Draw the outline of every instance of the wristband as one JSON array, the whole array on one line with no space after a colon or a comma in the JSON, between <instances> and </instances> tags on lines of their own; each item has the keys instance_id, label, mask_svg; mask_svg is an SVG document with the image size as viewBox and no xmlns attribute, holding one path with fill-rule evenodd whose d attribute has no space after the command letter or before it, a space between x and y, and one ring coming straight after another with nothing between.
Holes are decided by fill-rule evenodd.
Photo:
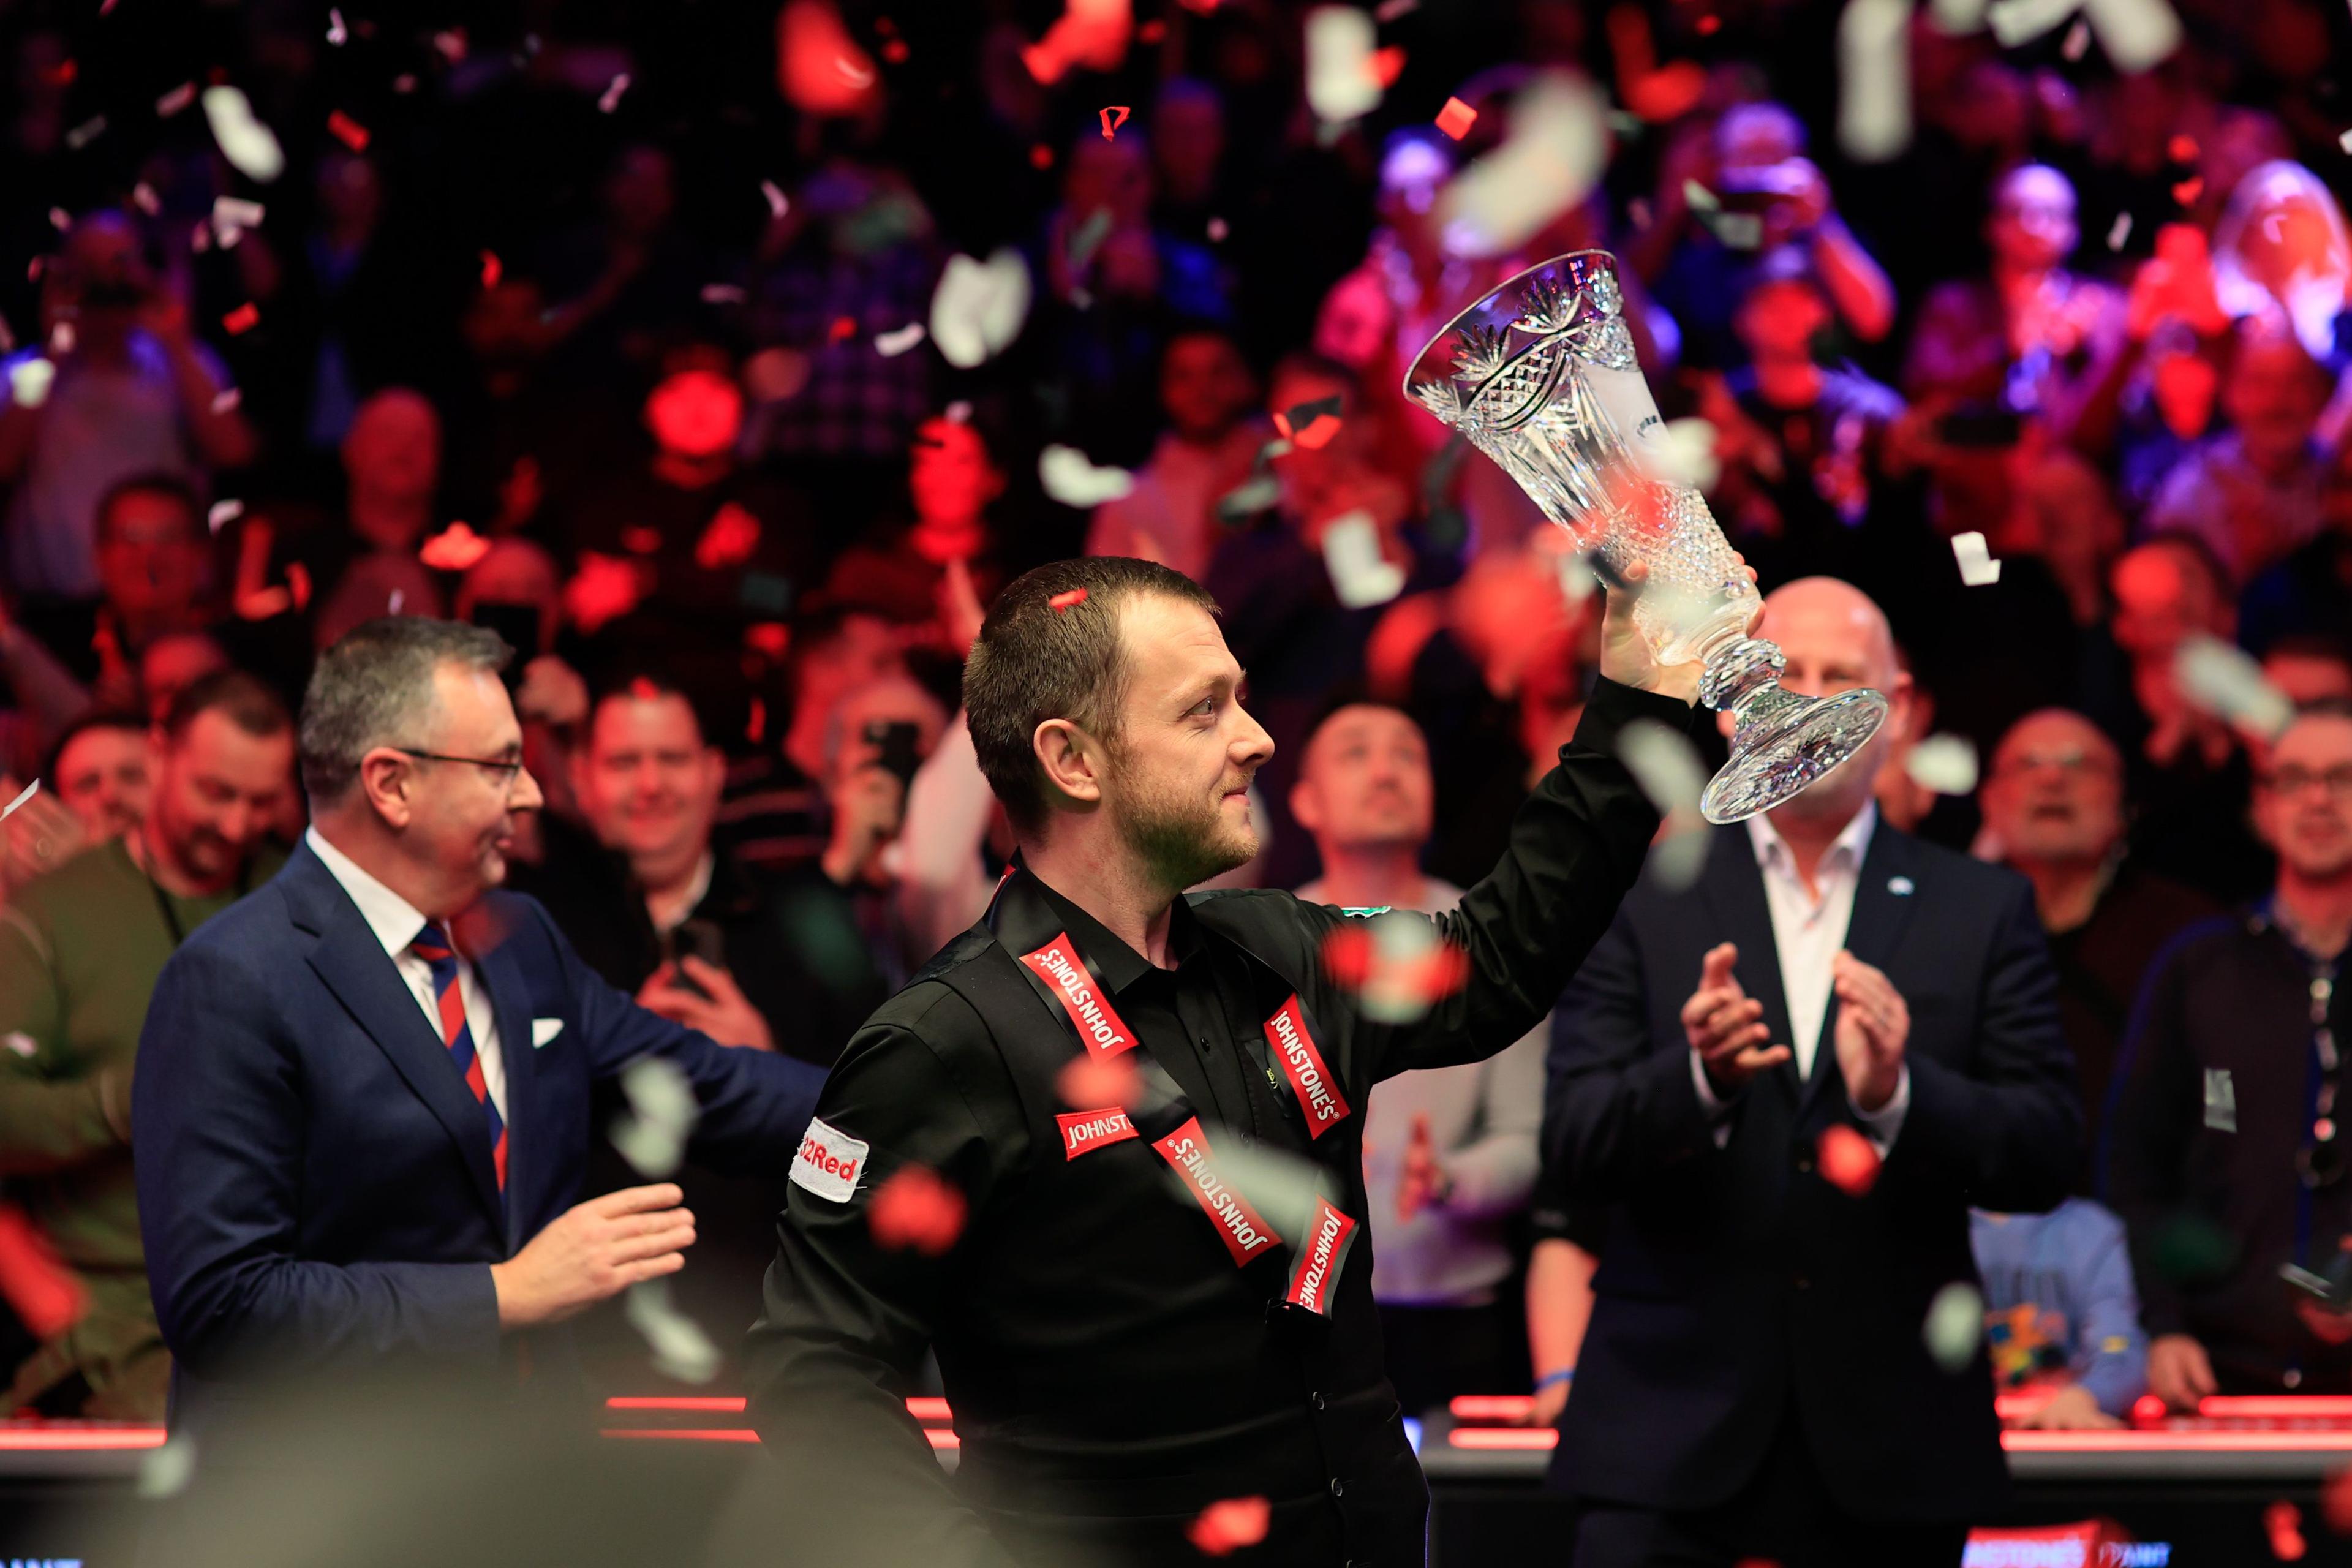
<instances>
[{"instance_id":1,"label":"wristband","mask_svg":"<svg viewBox=\"0 0 2352 1568\"><path fill-rule=\"evenodd\" d=\"M1538 1393L1549 1386L1559 1384L1572 1384L1575 1373L1573 1366L1555 1371L1539 1378L1535 1384L1535 1389Z\"/></svg>"}]
</instances>

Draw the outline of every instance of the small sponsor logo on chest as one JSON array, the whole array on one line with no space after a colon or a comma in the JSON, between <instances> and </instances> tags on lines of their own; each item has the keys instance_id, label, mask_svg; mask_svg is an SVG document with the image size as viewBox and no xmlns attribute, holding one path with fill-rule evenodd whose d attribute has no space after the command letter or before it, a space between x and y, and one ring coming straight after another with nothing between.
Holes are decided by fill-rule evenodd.
<instances>
[{"instance_id":1,"label":"small sponsor logo on chest","mask_svg":"<svg viewBox=\"0 0 2352 1568\"><path fill-rule=\"evenodd\" d=\"M1125 1110L1117 1106L1100 1110L1086 1110L1059 1114L1056 1118L1065 1146L1066 1161L1113 1143L1137 1139L1139 1135Z\"/></svg>"},{"instance_id":2,"label":"small sponsor logo on chest","mask_svg":"<svg viewBox=\"0 0 2352 1568\"><path fill-rule=\"evenodd\" d=\"M1295 993L1262 1026L1306 1115L1311 1136L1318 1137L1349 1115L1349 1108L1336 1079L1308 1030L1298 996Z\"/></svg>"},{"instance_id":3,"label":"small sponsor logo on chest","mask_svg":"<svg viewBox=\"0 0 2352 1568\"><path fill-rule=\"evenodd\" d=\"M866 1142L852 1138L819 1119L812 1119L790 1172L789 1182L822 1197L836 1202L850 1201L866 1169L870 1149Z\"/></svg>"}]
</instances>

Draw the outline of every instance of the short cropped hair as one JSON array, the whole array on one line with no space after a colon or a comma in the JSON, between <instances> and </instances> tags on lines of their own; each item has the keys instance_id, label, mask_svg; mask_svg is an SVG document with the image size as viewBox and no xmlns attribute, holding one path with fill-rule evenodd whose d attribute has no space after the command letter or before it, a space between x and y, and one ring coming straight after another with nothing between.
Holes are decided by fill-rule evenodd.
<instances>
[{"instance_id":1,"label":"short cropped hair","mask_svg":"<svg viewBox=\"0 0 2352 1568\"><path fill-rule=\"evenodd\" d=\"M191 537L196 536L203 510L196 490L184 478L164 469L139 472L115 482L104 492L94 513L94 536L100 544L107 542L112 531L114 515L121 502L131 496L147 495L166 498L177 506L186 519Z\"/></svg>"},{"instance_id":2,"label":"short cropped hair","mask_svg":"<svg viewBox=\"0 0 2352 1568\"><path fill-rule=\"evenodd\" d=\"M387 616L367 621L351 630L319 657L305 692L299 722L299 752L303 785L313 802L333 802L345 795L358 776L361 761L372 748L415 742L436 700L434 677L440 665L453 663L489 674L504 670L514 651L497 633L472 624L413 616Z\"/></svg>"},{"instance_id":3,"label":"short cropped hair","mask_svg":"<svg viewBox=\"0 0 2352 1568\"><path fill-rule=\"evenodd\" d=\"M1130 598L1156 595L1195 605L1214 616L1219 608L1205 589L1184 575L1157 563L1126 557L1091 557L1054 562L1024 574L1004 588L988 613L963 674L963 699L978 763L1017 831L1033 836L1043 826L1047 808L1046 786L1034 750L1034 732L1046 720L1066 719L1109 746L1118 742L1131 664L1119 630L1120 607Z\"/></svg>"},{"instance_id":4,"label":"short cropped hair","mask_svg":"<svg viewBox=\"0 0 2352 1568\"><path fill-rule=\"evenodd\" d=\"M269 738L292 731L295 722L277 691L257 676L239 668L224 668L208 673L189 684L175 696L162 719L163 732L176 746L195 719L207 712L218 712L245 733L255 738Z\"/></svg>"}]
</instances>

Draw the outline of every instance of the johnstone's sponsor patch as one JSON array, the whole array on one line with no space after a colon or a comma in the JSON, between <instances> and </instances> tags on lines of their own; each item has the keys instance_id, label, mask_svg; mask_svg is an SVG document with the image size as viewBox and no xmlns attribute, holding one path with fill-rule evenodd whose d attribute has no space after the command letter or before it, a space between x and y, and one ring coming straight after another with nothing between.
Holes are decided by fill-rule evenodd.
<instances>
[{"instance_id":1,"label":"johnstone's sponsor patch","mask_svg":"<svg viewBox=\"0 0 2352 1568\"><path fill-rule=\"evenodd\" d=\"M1058 1114L1056 1119L1065 1144L1066 1161L1113 1143L1139 1138L1125 1109L1115 1107Z\"/></svg>"},{"instance_id":2,"label":"johnstone's sponsor patch","mask_svg":"<svg viewBox=\"0 0 2352 1568\"><path fill-rule=\"evenodd\" d=\"M1152 1146L1181 1178L1214 1226L1237 1267L1245 1264L1257 1253L1280 1242L1282 1238L1266 1221L1215 1173L1207 1138L1196 1116Z\"/></svg>"},{"instance_id":3,"label":"johnstone's sponsor patch","mask_svg":"<svg viewBox=\"0 0 2352 1568\"><path fill-rule=\"evenodd\" d=\"M1131 1049L1136 1038L1097 987L1066 932L1031 952L1020 956L1019 961L1038 975L1066 1013L1090 1054L1101 1059Z\"/></svg>"},{"instance_id":4,"label":"johnstone's sponsor patch","mask_svg":"<svg viewBox=\"0 0 2352 1568\"><path fill-rule=\"evenodd\" d=\"M1265 1021L1263 1028L1305 1114L1311 1136L1318 1137L1349 1115L1349 1107L1307 1027L1298 996L1294 993L1281 1008Z\"/></svg>"},{"instance_id":5,"label":"johnstone's sponsor patch","mask_svg":"<svg viewBox=\"0 0 2352 1568\"><path fill-rule=\"evenodd\" d=\"M845 1203L851 1199L866 1169L870 1150L867 1143L846 1135L820 1120L812 1119L790 1173L789 1181L823 1198Z\"/></svg>"},{"instance_id":6,"label":"johnstone's sponsor patch","mask_svg":"<svg viewBox=\"0 0 2352 1568\"><path fill-rule=\"evenodd\" d=\"M1285 1300L1328 1317L1331 1312L1331 1300L1359 1227L1358 1222L1318 1194L1316 1211L1292 1271Z\"/></svg>"}]
</instances>

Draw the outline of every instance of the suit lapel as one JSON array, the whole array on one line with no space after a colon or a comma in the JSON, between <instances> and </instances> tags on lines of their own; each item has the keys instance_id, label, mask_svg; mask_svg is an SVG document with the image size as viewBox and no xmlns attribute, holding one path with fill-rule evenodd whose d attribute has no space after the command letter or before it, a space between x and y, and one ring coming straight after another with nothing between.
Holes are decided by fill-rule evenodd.
<instances>
[{"instance_id":1,"label":"suit lapel","mask_svg":"<svg viewBox=\"0 0 2352 1568\"><path fill-rule=\"evenodd\" d=\"M488 1215L503 1228L503 1216L484 1115L415 998L358 910L322 862L305 846L299 848L280 878L289 881L289 907L299 927L317 935L307 961L457 1143Z\"/></svg>"},{"instance_id":2,"label":"suit lapel","mask_svg":"<svg viewBox=\"0 0 2352 1568\"><path fill-rule=\"evenodd\" d=\"M1791 1035L1790 1016L1763 880L1746 826L1734 825L1717 829L1704 879L1705 895L1716 918L1708 946L1722 939L1734 942L1738 950L1734 974L1748 996L1762 1005L1761 1022L1769 1030L1766 1045L1790 1044ZM1801 1088L1792 1061L1777 1067L1766 1075L1794 1099Z\"/></svg>"},{"instance_id":3,"label":"suit lapel","mask_svg":"<svg viewBox=\"0 0 2352 1568\"><path fill-rule=\"evenodd\" d=\"M1914 879L1916 869L1911 839L1881 818L1873 830L1858 879L1843 948L1857 959L1883 971L1898 947L1917 897ZM1840 1004L1832 989L1829 998L1815 1056L1815 1072L1806 1087L1807 1105L1827 1082L1843 1080L1835 1060L1835 1037Z\"/></svg>"},{"instance_id":4,"label":"suit lapel","mask_svg":"<svg viewBox=\"0 0 2352 1568\"><path fill-rule=\"evenodd\" d=\"M508 1148L508 1176L504 1209L508 1220L509 1254L519 1247L520 1230L530 1224L530 1205L524 1201L525 1184L537 1170L535 1135L541 1123L530 1112L538 1055L532 1044L531 1017L522 999L522 978L502 946L491 946L474 961L491 999L504 1074Z\"/></svg>"}]
</instances>

